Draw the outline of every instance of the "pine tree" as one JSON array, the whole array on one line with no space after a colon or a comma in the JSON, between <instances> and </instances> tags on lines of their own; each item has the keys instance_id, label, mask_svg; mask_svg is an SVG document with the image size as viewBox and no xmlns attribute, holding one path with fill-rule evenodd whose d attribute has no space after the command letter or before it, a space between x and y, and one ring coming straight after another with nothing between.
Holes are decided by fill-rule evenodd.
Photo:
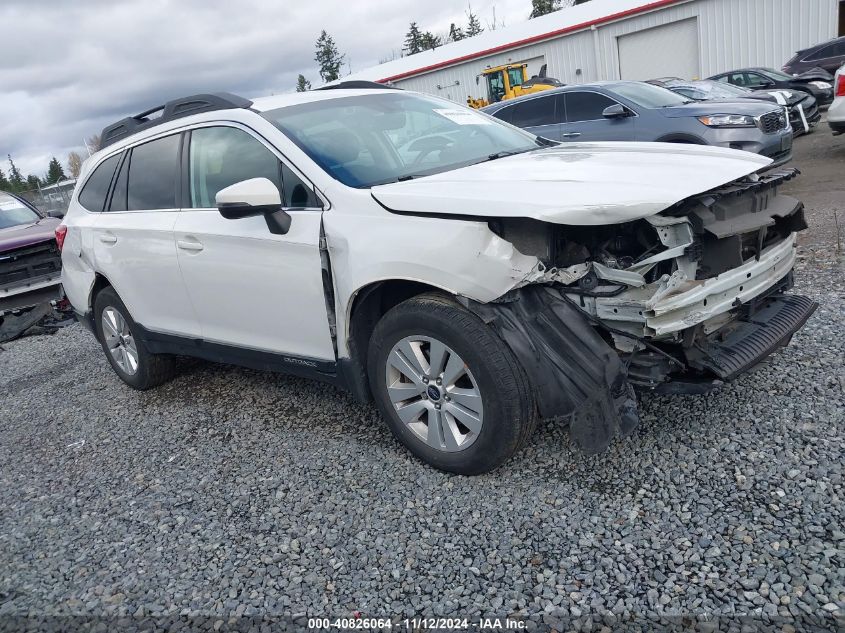
<instances>
[{"instance_id":1,"label":"pine tree","mask_svg":"<svg viewBox=\"0 0 845 633\"><path fill-rule=\"evenodd\" d=\"M415 54L421 52L423 48L422 34L419 29L416 22L411 22L410 27L405 39L405 45L403 50L409 55Z\"/></svg>"},{"instance_id":2,"label":"pine tree","mask_svg":"<svg viewBox=\"0 0 845 633\"><path fill-rule=\"evenodd\" d=\"M462 29L451 22L448 37L448 41L453 42L459 41L464 39L465 35Z\"/></svg>"},{"instance_id":3,"label":"pine tree","mask_svg":"<svg viewBox=\"0 0 845 633\"><path fill-rule=\"evenodd\" d=\"M315 61L319 64L319 74L324 82L330 82L339 78L341 68L344 62L345 55L340 54L332 37L323 29L316 43Z\"/></svg>"},{"instance_id":4,"label":"pine tree","mask_svg":"<svg viewBox=\"0 0 845 633\"><path fill-rule=\"evenodd\" d=\"M65 173L59 161L53 155L48 165L48 169L45 181L50 184L59 182L61 180L66 179Z\"/></svg>"},{"instance_id":5,"label":"pine tree","mask_svg":"<svg viewBox=\"0 0 845 633\"><path fill-rule=\"evenodd\" d=\"M479 34L483 31L480 21L478 17L472 10L470 5L467 12L468 23L465 34L466 37L472 37Z\"/></svg>"},{"instance_id":6,"label":"pine tree","mask_svg":"<svg viewBox=\"0 0 845 633\"><path fill-rule=\"evenodd\" d=\"M532 10L529 19L534 18L554 12L560 9L560 0L532 0Z\"/></svg>"},{"instance_id":7,"label":"pine tree","mask_svg":"<svg viewBox=\"0 0 845 633\"><path fill-rule=\"evenodd\" d=\"M0 168L0 191L6 191L10 190L10 184L8 180L2 170Z\"/></svg>"},{"instance_id":8,"label":"pine tree","mask_svg":"<svg viewBox=\"0 0 845 633\"><path fill-rule=\"evenodd\" d=\"M40 180L37 176L33 175L29 175L26 180L26 185L28 190L32 191L38 189L40 185Z\"/></svg>"},{"instance_id":9,"label":"pine tree","mask_svg":"<svg viewBox=\"0 0 845 633\"><path fill-rule=\"evenodd\" d=\"M296 88L296 92L303 92L311 90L311 83L301 74L299 74L297 80Z\"/></svg>"},{"instance_id":10,"label":"pine tree","mask_svg":"<svg viewBox=\"0 0 845 633\"><path fill-rule=\"evenodd\" d=\"M439 37L428 31L422 34L420 40L421 50L433 50L442 44Z\"/></svg>"},{"instance_id":11,"label":"pine tree","mask_svg":"<svg viewBox=\"0 0 845 633\"><path fill-rule=\"evenodd\" d=\"M12 156L7 155L10 164L9 183L9 189L13 192L19 192L24 190L24 181L20 172L13 161Z\"/></svg>"}]
</instances>

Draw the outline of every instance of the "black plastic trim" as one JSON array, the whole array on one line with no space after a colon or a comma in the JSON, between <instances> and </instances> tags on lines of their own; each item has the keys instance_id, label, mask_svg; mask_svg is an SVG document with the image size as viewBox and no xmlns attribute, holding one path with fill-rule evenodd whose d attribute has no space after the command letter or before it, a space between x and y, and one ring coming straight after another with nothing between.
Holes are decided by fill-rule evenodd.
<instances>
[{"instance_id":1,"label":"black plastic trim","mask_svg":"<svg viewBox=\"0 0 845 633\"><path fill-rule=\"evenodd\" d=\"M338 372L337 362L330 360L324 360L239 347L200 339L152 331L136 323L141 341L149 352L155 354L168 354L189 356L220 363L236 365L258 370L289 374L318 380L345 388L343 377Z\"/></svg>"},{"instance_id":2,"label":"black plastic trim","mask_svg":"<svg viewBox=\"0 0 845 633\"><path fill-rule=\"evenodd\" d=\"M146 130L170 121L200 113L228 109L249 109L254 102L232 94L223 92L193 95L172 100L133 116L125 118L104 128L101 134L100 150L124 138L141 131ZM161 111L161 115L152 119L149 115Z\"/></svg>"}]
</instances>

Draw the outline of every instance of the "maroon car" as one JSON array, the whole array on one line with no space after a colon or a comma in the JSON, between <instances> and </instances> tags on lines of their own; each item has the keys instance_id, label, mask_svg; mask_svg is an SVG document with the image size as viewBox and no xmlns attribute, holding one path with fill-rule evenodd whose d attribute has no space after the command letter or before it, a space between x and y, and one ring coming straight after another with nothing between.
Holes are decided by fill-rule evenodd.
<instances>
[{"instance_id":1,"label":"maroon car","mask_svg":"<svg viewBox=\"0 0 845 633\"><path fill-rule=\"evenodd\" d=\"M14 338L30 327L53 313L53 304L63 298L60 253L56 242L55 229L61 223L59 219L44 216L26 201L11 194L0 192L0 342Z\"/></svg>"}]
</instances>

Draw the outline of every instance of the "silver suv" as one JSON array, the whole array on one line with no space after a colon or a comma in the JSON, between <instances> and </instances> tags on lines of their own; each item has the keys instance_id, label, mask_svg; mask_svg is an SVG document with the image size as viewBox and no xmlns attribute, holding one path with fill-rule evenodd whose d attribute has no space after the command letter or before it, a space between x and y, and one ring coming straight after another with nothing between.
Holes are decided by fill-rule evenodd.
<instances>
[{"instance_id":1,"label":"silver suv","mask_svg":"<svg viewBox=\"0 0 845 633\"><path fill-rule=\"evenodd\" d=\"M793 131L784 108L777 105L740 100L712 102L697 102L661 87L641 82L616 81L564 87L495 104L483 109L487 113L540 136L560 141L648 141L708 145L752 152L771 158L775 166L791 160Z\"/></svg>"}]
</instances>

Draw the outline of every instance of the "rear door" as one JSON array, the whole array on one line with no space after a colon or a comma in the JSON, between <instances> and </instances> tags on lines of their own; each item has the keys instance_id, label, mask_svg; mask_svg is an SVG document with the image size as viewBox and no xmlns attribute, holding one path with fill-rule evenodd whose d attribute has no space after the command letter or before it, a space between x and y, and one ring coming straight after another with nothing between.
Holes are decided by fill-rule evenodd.
<instances>
[{"instance_id":1,"label":"rear door","mask_svg":"<svg viewBox=\"0 0 845 633\"><path fill-rule=\"evenodd\" d=\"M220 123L193 129L190 133L183 163L186 172L184 206L176 224L175 233L179 262L191 300L198 314L204 340L242 348L288 354L299 358L334 361L335 353L330 333L322 275L320 248L322 205L312 186L250 129L233 123ZM292 218L289 233L282 235L271 234L263 216L231 220L223 218L215 206L215 193L231 184L256 177L266 177L279 188L284 207Z\"/></svg>"},{"instance_id":2,"label":"rear door","mask_svg":"<svg viewBox=\"0 0 845 633\"><path fill-rule=\"evenodd\" d=\"M604 110L610 106L622 104L606 95L597 92L585 90L575 90L562 93L565 97L565 123L561 125L560 139L566 141L636 141L636 131L635 116L608 119L603 116Z\"/></svg>"},{"instance_id":3,"label":"rear door","mask_svg":"<svg viewBox=\"0 0 845 633\"><path fill-rule=\"evenodd\" d=\"M505 117L500 117L514 125L525 129L535 135L555 140L559 140L560 123L563 113L558 114L556 95L541 96L521 99L506 109Z\"/></svg>"},{"instance_id":4,"label":"rear door","mask_svg":"<svg viewBox=\"0 0 845 633\"><path fill-rule=\"evenodd\" d=\"M137 323L150 330L192 337L199 335L199 323L188 297L180 274L174 239L173 228L179 213L178 194L180 174L180 151L181 133L161 137L133 147L118 157L117 171L111 179L110 193L93 227L94 251L97 269L107 277ZM78 198L84 207L87 184Z\"/></svg>"}]
</instances>

